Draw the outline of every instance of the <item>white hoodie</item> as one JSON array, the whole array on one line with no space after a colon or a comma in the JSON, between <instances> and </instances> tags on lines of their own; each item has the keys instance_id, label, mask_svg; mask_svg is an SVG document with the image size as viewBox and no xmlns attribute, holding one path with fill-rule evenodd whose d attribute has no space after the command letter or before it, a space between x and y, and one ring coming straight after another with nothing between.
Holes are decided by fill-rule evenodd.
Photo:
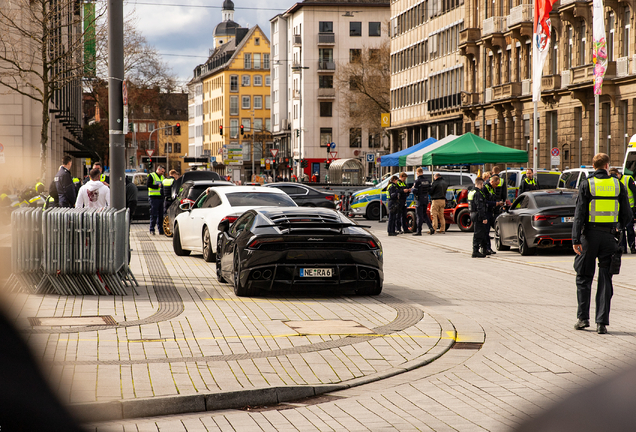
<instances>
[{"instance_id":1,"label":"white hoodie","mask_svg":"<svg viewBox=\"0 0 636 432\"><path fill-rule=\"evenodd\" d=\"M100 181L95 181L91 180L81 187L79 191L75 206L77 208L81 208L85 207L90 208L102 208L110 206L110 189Z\"/></svg>"}]
</instances>

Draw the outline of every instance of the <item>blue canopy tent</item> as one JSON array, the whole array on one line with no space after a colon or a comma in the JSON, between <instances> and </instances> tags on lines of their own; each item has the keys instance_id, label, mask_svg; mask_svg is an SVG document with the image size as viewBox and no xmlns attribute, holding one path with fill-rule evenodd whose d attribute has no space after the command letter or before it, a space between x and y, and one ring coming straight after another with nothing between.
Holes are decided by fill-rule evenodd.
<instances>
[{"instance_id":1,"label":"blue canopy tent","mask_svg":"<svg viewBox=\"0 0 636 432\"><path fill-rule=\"evenodd\" d=\"M412 153L422 149L438 141L432 137L405 149L392 154L386 155L381 156L381 167L398 167L400 160L400 156L406 156Z\"/></svg>"}]
</instances>

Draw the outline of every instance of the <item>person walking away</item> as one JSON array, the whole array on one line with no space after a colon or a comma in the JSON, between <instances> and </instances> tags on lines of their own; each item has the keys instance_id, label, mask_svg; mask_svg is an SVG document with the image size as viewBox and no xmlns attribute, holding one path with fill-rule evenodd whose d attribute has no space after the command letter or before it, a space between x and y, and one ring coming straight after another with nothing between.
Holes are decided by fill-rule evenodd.
<instances>
[{"instance_id":1,"label":"person walking away","mask_svg":"<svg viewBox=\"0 0 636 432\"><path fill-rule=\"evenodd\" d=\"M483 258L487 256L486 254L482 253L480 249L487 250L488 246L488 242L487 241L489 228L486 210L486 197L483 190L484 186L484 182L482 178L477 178L475 181L475 188L468 192L468 200L471 219L474 225L473 246L472 258Z\"/></svg>"},{"instance_id":2,"label":"person walking away","mask_svg":"<svg viewBox=\"0 0 636 432\"><path fill-rule=\"evenodd\" d=\"M75 208L105 208L110 206L110 189L100 181L100 173L99 169L95 168L90 171L89 175L91 180L81 187L76 201Z\"/></svg>"},{"instance_id":3,"label":"person walking away","mask_svg":"<svg viewBox=\"0 0 636 432\"><path fill-rule=\"evenodd\" d=\"M428 181L424 175L423 169L421 167L416 170L417 178L412 189L413 194L416 201L416 227L414 236L421 236L423 223L426 222L427 226L429 229L429 235L436 233L427 214L427 210L429 201L428 199L431 186L431 182Z\"/></svg>"},{"instance_id":4,"label":"person walking away","mask_svg":"<svg viewBox=\"0 0 636 432\"><path fill-rule=\"evenodd\" d=\"M399 188L397 184L398 177L394 175L390 179L389 184L386 191L388 211L389 211L389 218L387 228L389 236L397 236L396 228L399 200Z\"/></svg>"},{"instance_id":5,"label":"person walking away","mask_svg":"<svg viewBox=\"0 0 636 432\"><path fill-rule=\"evenodd\" d=\"M610 175L617 178L625 187L627 193L629 205L632 210L632 212L636 217L636 207L634 202L634 198L636 195L636 185L632 176L622 174L615 168L611 168L609 171ZM620 240L620 246L625 254L626 252L629 245L629 247L631 254L636 254L634 224L634 218L631 221L627 223Z\"/></svg>"},{"instance_id":6,"label":"person walking away","mask_svg":"<svg viewBox=\"0 0 636 432\"><path fill-rule=\"evenodd\" d=\"M396 223L396 233L401 234L406 233L408 229L408 224L406 218L406 208L407 198L410 193L410 189L407 186L406 182L408 177L405 172L401 172L398 179L397 185L399 189L398 207L398 211Z\"/></svg>"},{"instance_id":7,"label":"person walking away","mask_svg":"<svg viewBox=\"0 0 636 432\"><path fill-rule=\"evenodd\" d=\"M608 155L599 152L593 159L593 166L596 171L580 184L572 230L572 241L575 254L574 267L576 272L577 300L578 305L577 314L578 319L574 327L578 331L590 326L589 317L591 290L597 257L599 270L596 299L596 315L597 333L606 334L609 323L610 303L613 294L612 269L616 274L618 269L610 268L614 255L620 251L617 241L617 234L633 217L624 185L617 179L610 176L608 172L610 160Z\"/></svg>"},{"instance_id":8,"label":"person walking away","mask_svg":"<svg viewBox=\"0 0 636 432\"><path fill-rule=\"evenodd\" d=\"M155 224L158 228L159 234L163 236L163 207L164 201L162 195L162 183L164 179L165 168L163 166L159 165L154 173L150 173L147 177L148 194L150 203L150 229L149 231L151 235L155 235Z\"/></svg>"},{"instance_id":9,"label":"person walking away","mask_svg":"<svg viewBox=\"0 0 636 432\"><path fill-rule=\"evenodd\" d=\"M432 202L431 207L432 225L434 230L437 226L438 233L445 234L446 223L445 225L444 211L446 202L446 192L449 184L443 178L440 173L435 173L433 182L430 190L430 194Z\"/></svg>"},{"instance_id":10,"label":"person walking away","mask_svg":"<svg viewBox=\"0 0 636 432\"><path fill-rule=\"evenodd\" d=\"M74 206L77 196L75 186L73 182L73 178L70 171L72 164L72 158L68 155L63 158L60 169L54 178L56 188L59 199L59 206L69 208Z\"/></svg>"},{"instance_id":11,"label":"person walking away","mask_svg":"<svg viewBox=\"0 0 636 432\"><path fill-rule=\"evenodd\" d=\"M528 168L523 179L522 178L521 184L519 188L519 195L525 192L530 191L539 190L540 188L539 183L538 185L538 180L534 178L534 174L532 169Z\"/></svg>"}]
</instances>

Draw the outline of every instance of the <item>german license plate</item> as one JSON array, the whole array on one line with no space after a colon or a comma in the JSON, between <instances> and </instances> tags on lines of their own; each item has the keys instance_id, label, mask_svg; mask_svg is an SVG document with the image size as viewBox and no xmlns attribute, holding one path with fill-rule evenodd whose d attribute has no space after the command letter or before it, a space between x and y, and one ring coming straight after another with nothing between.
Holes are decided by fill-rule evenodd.
<instances>
[{"instance_id":1,"label":"german license plate","mask_svg":"<svg viewBox=\"0 0 636 432\"><path fill-rule=\"evenodd\" d=\"M562 217L562 222L565 223L573 222L574 218L575 217Z\"/></svg>"},{"instance_id":2,"label":"german license plate","mask_svg":"<svg viewBox=\"0 0 636 432\"><path fill-rule=\"evenodd\" d=\"M300 271L300 277L331 277L332 275L332 269L330 268L301 268Z\"/></svg>"}]
</instances>

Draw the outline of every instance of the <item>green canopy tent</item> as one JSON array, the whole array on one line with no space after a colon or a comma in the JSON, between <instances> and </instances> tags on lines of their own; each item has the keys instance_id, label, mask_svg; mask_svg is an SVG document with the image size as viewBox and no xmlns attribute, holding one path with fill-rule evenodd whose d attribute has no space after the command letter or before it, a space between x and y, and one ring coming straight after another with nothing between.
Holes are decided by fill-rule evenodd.
<instances>
[{"instance_id":1,"label":"green canopy tent","mask_svg":"<svg viewBox=\"0 0 636 432\"><path fill-rule=\"evenodd\" d=\"M468 132L457 138L440 146L435 145L422 149L420 158L416 161L407 158L408 165L415 166L471 165L490 163L528 163L528 151L513 149L493 143L478 136L472 133Z\"/></svg>"}]
</instances>

